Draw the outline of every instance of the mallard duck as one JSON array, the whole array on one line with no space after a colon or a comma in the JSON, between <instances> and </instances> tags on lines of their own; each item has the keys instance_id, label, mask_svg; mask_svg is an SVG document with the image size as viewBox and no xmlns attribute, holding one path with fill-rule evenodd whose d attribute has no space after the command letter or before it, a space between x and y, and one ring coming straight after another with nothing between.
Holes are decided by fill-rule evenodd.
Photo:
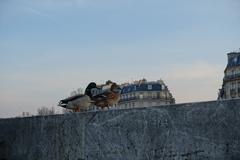
<instances>
[{"instance_id":1,"label":"mallard duck","mask_svg":"<svg viewBox=\"0 0 240 160\"><path fill-rule=\"evenodd\" d=\"M97 106L102 108L112 106L118 102L120 98L120 93L121 89L117 84L110 81L107 81L105 85L97 86L95 82L91 82L87 87L84 94L80 94L61 100L58 105L65 108L73 110L74 112L78 112L88 110L88 109L92 103L93 104Z\"/></svg>"},{"instance_id":2,"label":"mallard duck","mask_svg":"<svg viewBox=\"0 0 240 160\"><path fill-rule=\"evenodd\" d=\"M93 102L89 96L87 95L79 94L74 96L61 100L58 105L64 108L70 109L74 111L75 112L85 111L88 110L89 107Z\"/></svg>"},{"instance_id":3,"label":"mallard duck","mask_svg":"<svg viewBox=\"0 0 240 160\"><path fill-rule=\"evenodd\" d=\"M109 107L114 105L117 104L120 99L120 94L121 88L115 83L111 83L113 84L107 84L110 85L110 89L109 90L105 90L105 92L103 92L103 93L92 97L92 100L96 103L94 103L97 107L101 107L103 110L103 108L108 107L109 109Z\"/></svg>"},{"instance_id":4,"label":"mallard duck","mask_svg":"<svg viewBox=\"0 0 240 160\"><path fill-rule=\"evenodd\" d=\"M85 93L84 94L89 96L91 99L93 96L92 89L96 89L97 87L96 83L94 82L93 82L89 83L89 84L85 90Z\"/></svg>"}]
</instances>

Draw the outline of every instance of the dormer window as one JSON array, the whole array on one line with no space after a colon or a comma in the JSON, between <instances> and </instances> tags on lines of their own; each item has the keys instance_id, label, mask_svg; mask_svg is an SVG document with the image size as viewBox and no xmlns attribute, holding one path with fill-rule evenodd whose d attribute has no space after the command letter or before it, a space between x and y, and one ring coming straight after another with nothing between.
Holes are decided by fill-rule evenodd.
<instances>
[{"instance_id":1,"label":"dormer window","mask_svg":"<svg viewBox=\"0 0 240 160\"><path fill-rule=\"evenodd\" d=\"M152 85L148 85L148 90L152 90Z\"/></svg>"},{"instance_id":2,"label":"dormer window","mask_svg":"<svg viewBox=\"0 0 240 160\"><path fill-rule=\"evenodd\" d=\"M236 65L238 59L237 58L236 56L233 60Z\"/></svg>"},{"instance_id":3,"label":"dormer window","mask_svg":"<svg viewBox=\"0 0 240 160\"><path fill-rule=\"evenodd\" d=\"M129 98L132 98L133 96L131 93Z\"/></svg>"},{"instance_id":4,"label":"dormer window","mask_svg":"<svg viewBox=\"0 0 240 160\"><path fill-rule=\"evenodd\" d=\"M165 86L163 84L162 86L162 90L165 90Z\"/></svg>"}]
</instances>

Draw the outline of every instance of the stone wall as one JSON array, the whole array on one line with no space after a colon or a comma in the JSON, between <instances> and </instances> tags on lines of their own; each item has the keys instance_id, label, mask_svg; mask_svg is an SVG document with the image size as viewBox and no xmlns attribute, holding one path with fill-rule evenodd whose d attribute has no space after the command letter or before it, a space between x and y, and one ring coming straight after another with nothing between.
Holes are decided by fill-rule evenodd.
<instances>
[{"instance_id":1,"label":"stone wall","mask_svg":"<svg viewBox=\"0 0 240 160\"><path fill-rule=\"evenodd\" d=\"M228 101L218 101L195 103L184 104L156 107L130 109L80 113L76 113L63 115L33 117L27 118L5 119L0 120L0 160L209 160L240 160L240 100L230 100Z\"/></svg>"}]
</instances>

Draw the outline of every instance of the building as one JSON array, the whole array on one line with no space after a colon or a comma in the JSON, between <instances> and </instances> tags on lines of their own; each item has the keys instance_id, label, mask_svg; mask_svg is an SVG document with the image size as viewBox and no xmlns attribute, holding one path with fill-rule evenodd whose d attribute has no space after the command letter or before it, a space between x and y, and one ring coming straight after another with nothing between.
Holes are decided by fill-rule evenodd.
<instances>
[{"instance_id":1,"label":"building","mask_svg":"<svg viewBox=\"0 0 240 160\"><path fill-rule=\"evenodd\" d=\"M228 53L228 63L226 68L224 72L224 75L222 87L219 91L218 99L220 100L223 99L232 99L239 98L240 96L240 49L239 51Z\"/></svg>"},{"instance_id":2,"label":"building","mask_svg":"<svg viewBox=\"0 0 240 160\"><path fill-rule=\"evenodd\" d=\"M162 80L155 81L149 82L145 79L144 79L128 84L130 83L122 84L122 88L121 95L119 103L117 107L123 109L127 108L142 107L157 106L171 104L175 104L175 100L170 92L167 87Z\"/></svg>"}]
</instances>

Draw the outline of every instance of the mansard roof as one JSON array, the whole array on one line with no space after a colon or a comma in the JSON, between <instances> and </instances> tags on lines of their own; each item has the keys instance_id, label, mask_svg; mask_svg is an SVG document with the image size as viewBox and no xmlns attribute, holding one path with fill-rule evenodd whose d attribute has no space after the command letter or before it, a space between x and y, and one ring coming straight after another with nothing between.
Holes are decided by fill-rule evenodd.
<instances>
[{"instance_id":1,"label":"mansard roof","mask_svg":"<svg viewBox=\"0 0 240 160\"><path fill-rule=\"evenodd\" d=\"M228 53L228 58L229 56L227 68L236 67L236 66L240 66L240 52L230 52L232 53Z\"/></svg>"},{"instance_id":2,"label":"mansard roof","mask_svg":"<svg viewBox=\"0 0 240 160\"><path fill-rule=\"evenodd\" d=\"M121 94L132 93L130 92L145 91L159 91L166 90L167 88L164 84L156 83L158 82L153 83L145 82L147 83L135 84L130 84L126 86L125 85L122 89Z\"/></svg>"}]
</instances>

